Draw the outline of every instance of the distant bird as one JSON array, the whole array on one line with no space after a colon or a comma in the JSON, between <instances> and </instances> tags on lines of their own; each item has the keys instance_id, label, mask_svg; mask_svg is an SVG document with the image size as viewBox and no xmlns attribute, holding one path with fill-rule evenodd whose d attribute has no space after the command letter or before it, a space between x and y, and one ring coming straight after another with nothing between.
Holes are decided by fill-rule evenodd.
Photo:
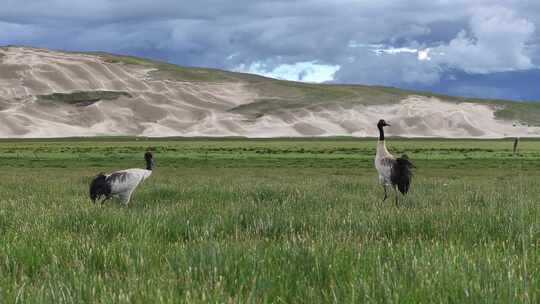
<instances>
[{"instance_id":1,"label":"distant bird","mask_svg":"<svg viewBox=\"0 0 540 304\"><path fill-rule=\"evenodd\" d=\"M518 150L517 150L519 142L519 137L517 137L514 139L513 150L513 156L516 156Z\"/></svg>"},{"instance_id":2,"label":"distant bird","mask_svg":"<svg viewBox=\"0 0 540 304\"><path fill-rule=\"evenodd\" d=\"M144 156L146 163L146 169L138 169L138 168L116 171L109 174L99 173L91 182L89 191L91 200L94 203L102 197L104 197L100 204L102 204L107 200L114 196L119 197L126 206L129 203L132 193L140 183L149 177L152 173L154 162L153 154L150 152L146 152Z\"/></svg>"},{"instance_id":3,"label":"distant bird","mask_svg":"<svg viewBox=\"0 0 540 304\"><path fill-rule=\"evenodd\" d=\"M379 175L379 180L384 189L384 196L383 201L387 200L387 186L393 186L395 193L396 204L398 204L398 196L397 189L404 195L408 193L412 176L412 168L414 167L406 155L402 155L401 157L396 159L393 155L389 153L385 146L384 127L391 125L381 118L377 125L380 134L374 163Z\"/></svg>"}]
</instances>

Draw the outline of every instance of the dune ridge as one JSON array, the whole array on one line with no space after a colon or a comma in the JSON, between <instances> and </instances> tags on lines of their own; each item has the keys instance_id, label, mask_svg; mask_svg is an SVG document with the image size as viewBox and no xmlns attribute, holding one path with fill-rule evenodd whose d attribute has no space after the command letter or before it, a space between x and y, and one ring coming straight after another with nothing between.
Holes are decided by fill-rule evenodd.
<instances>
[{"instance_id":1,"label":"dune ridge","mask_svg":"<svg viewBox=\"0 0 540 304\"><path fill-rule=\"evenodd\" d=\"M152 77L153 68L140 65L104 61L99 55L68 53L24 47L0 47L0 138L22 138L123 135L158 137L177 136L216 136L277 137L327 136L351 135L360 137L377 136L377 131L374 127L377 120L383 117L394 124L388 131L390 135L409 137L492 138L512 136L535 137L540 136L540 128L497 119L494 106L482 104L446 102L437 98L411 95L404 98L399 103L374 105L353 104L341 105L330 100L308 107L293 108L271 113L260 113L255 116L234 112L235 107L256 102L262 96L247 82L238 81L204 82L179 81ZM83 105L58 102L40 102L38 96L59 93L81 92L112 91L129 93L110 100L101 100Z\"/></svg>"}]
</instances>

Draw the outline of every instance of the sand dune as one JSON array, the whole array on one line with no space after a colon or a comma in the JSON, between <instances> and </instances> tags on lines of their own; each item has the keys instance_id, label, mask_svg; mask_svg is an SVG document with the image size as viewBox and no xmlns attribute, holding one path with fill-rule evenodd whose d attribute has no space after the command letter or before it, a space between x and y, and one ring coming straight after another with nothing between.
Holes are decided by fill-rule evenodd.
<instances>
[{"instance_id":1,"label":"sand dune","mask_svg":"<svg viewBox=\"0 0 540 304\"><path fill-rule=\"evenodd\" d=\"M456 103L420 96L409 96L394 104L376 105L350 105L346 107L330 102L326 104L320 103L315 107L290 109L275 113L263 113L253 118L230 110L240 105L256 102L260 95L246 82L190 82L151 78L152 69L142 66L106 62L99 56L58 52L40 49L17 47L9 47L0 49L0 138L59 137L109 135L136 135L156 137L173 136L244 136L251 137L352 135L360 137L378 135L374 125L379 118L393 122L387 133L397 136L477 137L482 138L513 136L540 136L540 128L521 125L515 126L512 122L495 119L493 106L469 103ZM83 105L39 101L38 95L95 90L128 92L131 97L123 96L113 100L102 100Z\"/></svg>"}]
</instances>

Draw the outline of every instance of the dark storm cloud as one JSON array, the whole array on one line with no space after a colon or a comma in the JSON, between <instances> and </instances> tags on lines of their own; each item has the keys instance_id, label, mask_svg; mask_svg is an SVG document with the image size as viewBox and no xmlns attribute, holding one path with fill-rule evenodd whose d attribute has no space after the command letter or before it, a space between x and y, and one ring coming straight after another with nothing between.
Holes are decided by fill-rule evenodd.
<instances>
[{"instance_id":1,"label":"dark storm cloud","mask_svg":"<svg viewBox=\"0 0 540 304\"><path fill-rule=\"evenodd\" d=\"M240 69L244 67L259 67L261 73L270 72L282 65L306 66L306 62L340 67L334 77L336 82L379 84L440 89L448 80L450 71L459 71L458 75L476 75L481 78L490 74L535 71L540 61L540 40L537 28L540 17L540 4L532 1L486 1L442 0L380 1L336 0L257 1L249 0L222 1L212 0L186 1L162 0L151 1L135 0L102 0L88 1L48 0L20 1L6 0L0 13L0 44L20 44L72 50L100 50L138 55L165 60L184 65L207 66L228 69ZM516 96L511 87L498 90L500 97ZM306 71L298 70L298 79L305 77ZM418 52L398 52L399 48L416 50ZM491 85L482 84L481 89Z\"/></svg>"}]
</instances>

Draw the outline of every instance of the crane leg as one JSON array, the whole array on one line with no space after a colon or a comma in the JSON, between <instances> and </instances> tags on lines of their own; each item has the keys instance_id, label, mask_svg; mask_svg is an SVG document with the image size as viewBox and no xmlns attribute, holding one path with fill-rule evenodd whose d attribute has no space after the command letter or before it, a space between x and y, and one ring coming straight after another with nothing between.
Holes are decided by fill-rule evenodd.
<instances>
[{"instance_id":1,"label":"crane leg","mask_svg":"<svg viewBox=\"0 0 540 304\"><path fill-rule=\"evenodd\" d=\"M384 191L384 195L383 202L385 202L388 196L387 192L387 188L386 184L382 184Z\"/></svg>"},{"instance_id":2,"label":"crane leg","mask_svg":"<svg viewBox=\"0 0 540 304\"><path fill-rule=\"evenodd\" d=\"M124 193L120 195L120 198L125 206L127 206L130 201L132 193L133 192L127 192L129 193Z\"/></svg>"},{"instance_id":3,"label":"crane leg","mask_svg":"<svg viewBox=\"0 0 540 304\"><path fill-rule=\"evenodd\" d=\"M398 187L394 186L395 197L396 207L398 204L398 194L399 196L397 189L397 188Z\"/></svg>"}]
</instances>

